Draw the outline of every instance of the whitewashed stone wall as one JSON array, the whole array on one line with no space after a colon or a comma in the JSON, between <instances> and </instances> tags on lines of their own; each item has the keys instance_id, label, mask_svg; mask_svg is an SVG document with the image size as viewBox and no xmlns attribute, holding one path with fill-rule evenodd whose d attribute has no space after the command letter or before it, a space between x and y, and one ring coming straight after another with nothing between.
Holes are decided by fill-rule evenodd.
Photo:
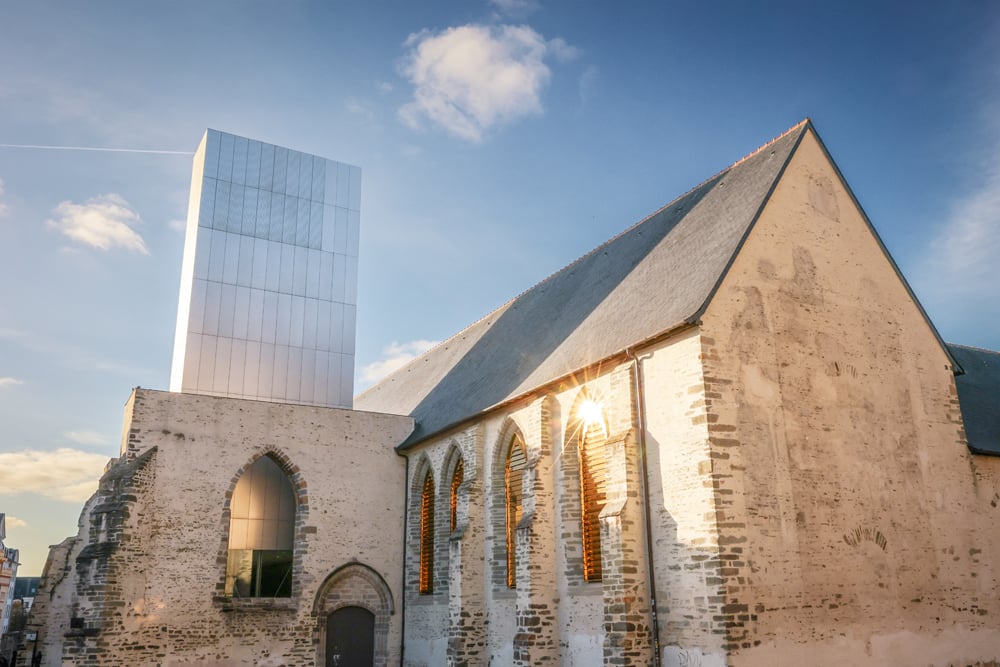
<instances>
[{"instance_id":1,"label":"whitewashed stone wall","mask_svg":"<svg viewBox=\"0 0 1000 667\"><path fill-rule=\"evenodd\" d=\"M598 664L648 664L652 655L638 451L635 439L631 366L620 363L586 381L568 382L551 393L501 409L462 429L434 438L406 452L410 462L408 513L405 664L413 666L447 664L589 665ZM607 516L602 518L602 543L605 565L603 582L587 582L583 579L578 468L575 440L577 424L576 407L584 394L600 401L607 424L607 450L612 470ZM504 504L504 453L515 432L525 441L528 463L524 478L524 515L517 531L517 587L511 591L506 584ZM424 471L430 468L438 485L436 547L445 541L449 549L437 548L435 568L435 589L432 595L420 595L416 586L419 563L419 500ZM455 533L447 534L451 461L457 451L463 456L466 480L459 495L459 521Z\"/></svg>"}]
</instances>

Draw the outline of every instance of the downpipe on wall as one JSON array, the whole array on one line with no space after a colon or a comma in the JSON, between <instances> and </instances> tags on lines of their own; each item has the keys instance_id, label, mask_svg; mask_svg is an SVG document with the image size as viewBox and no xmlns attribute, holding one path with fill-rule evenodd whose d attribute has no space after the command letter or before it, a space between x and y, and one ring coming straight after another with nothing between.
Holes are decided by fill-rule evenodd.
<instances>
[{"instance_id":1,"label":"downpipe on wall","mask_svg":"<svg viewBox=\"0 0 1000 667\"><path fill-rule=\"evenodd\" d=\"M634 396L637 424L639 450L641 459L643 508L647 565L647 582L650 598L650 610L653 635L653 647L654 651L653 662L654 667L660 667L661 663L654 563L651 522L651 512L649 490L648 460L646 446L646 422L644 384L641 359L631 348L626 348L625 353L626 357L632 360L632 374L634 385Z\"/></svg>"}]
</instances>

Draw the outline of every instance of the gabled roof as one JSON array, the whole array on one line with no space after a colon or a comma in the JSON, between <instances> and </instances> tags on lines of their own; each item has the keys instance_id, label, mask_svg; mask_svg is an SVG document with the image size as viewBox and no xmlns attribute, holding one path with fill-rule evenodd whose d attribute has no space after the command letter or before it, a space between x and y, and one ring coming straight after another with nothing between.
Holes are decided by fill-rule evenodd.
<instances>
[{"instance_id":1,"label":"gabled roof","mask_svg":"<svg viewBox=\"0 0 1000 667\"><path fill-rule=\"evenodd\" d=\"M699 318L811 123L806 120L708 180L376 384L355 398L355 409L411 415L417 426L399 450L532 390Z\"/></svg>"},{"instance_id":2,"label":"gabled roof","mask_svg":"<svg viewBox=\"0 0 1000 667\"><path fill-rule=\"evenodd\" d=\"M1000 456L1000 352L953 344L948 344L950 351L965 372L955 378L959 401L969 448L974 453Z\"/></svg>"}]
</instances>

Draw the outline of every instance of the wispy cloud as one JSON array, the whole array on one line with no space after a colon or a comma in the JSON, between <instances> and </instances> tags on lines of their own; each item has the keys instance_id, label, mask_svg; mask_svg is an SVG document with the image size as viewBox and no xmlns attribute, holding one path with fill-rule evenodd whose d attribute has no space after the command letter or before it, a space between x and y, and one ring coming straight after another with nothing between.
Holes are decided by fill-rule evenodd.
<instances>
[{"instance_id":1,"label":"wispy cloud","mask_svg":"<svg viewBox=\"0 0 1000 667\"><path fill-rule=\"evenodd\" d=\"M182 233L186 231L187 222L183 219L172 219L167 222L167 227L174 231Z\"/></svg>"},{"instance_id":2,"label":"wispy cloud","mask_svg":"<svg viewBox=\"0 0 1000 667\"><path fill-rule=\"evenodd\" d=\"M5 527L8 529L16 529L28 527L28 523L25 521L16 517L9 515L5 515Z\"/></svg>"},{"instance_id":3,"label":"wispy cloud","mask_svg":"<svg viewBox=\"0 0 1000 667\"><path fill-rule=\"evenodd\" d=\"M3 200L5 193L5 185L3 179L0 179L0 218L6 216L9 210L8 206Z\"/></svg>"},{"instance_id":4,"label":"wispy cloud","mask_svg":"<svg viewBox=\"0 0 1000 667\"><path fill-rule=\"evenodd\" d=\"M954 202L951 213L940 235L932 242L940 269L946 272L944 276L935 275L935 283L945 279L940 288L955 294L963 294L983 286L995 289L996 259L1000 254L1000 155L995 164L991 165L980 186Z\"/></svg>"},{"instance_id":5,"label":"wispy cloud","mask_svg":"<svg viewBox=\"0 0 1000 667\"><path fill-rule=\"evenodd\" d=\"M393 342L382 350L382 358L362 368L360 379L363 384L371 384L376 382L402 367L415 358L437 345L440 341L416 340L403 343Z\"/></svg>"},{"instance_id":6,"label":"wispy cloud","mask_svg":"<svg viewBox=\"0 0 1000 667\"><path fill-rule=\"evenodd\" d=\"M548 41L547 46L552 55L561 63L571 62L580 56L580 49L569 44L563 38L557 37Z\"/></svg>"},{"instance_id":7,"label":"wispy cloud","mask_svg":"<svg viewBox=\"0 0 1000 667\"><path fill-rule=\"evenodd\" d=\"M376 113L367 103L351 96L346 102L345 107L352 114L360 116L369 121L373 121L376 120Z\"/></svg>"},{"instance_id":8,"label":"wispy cloud","mask_svg":"<svg viewBox=\"0 0 1000 667\"><path fill-rule=\"evenodd\" d=\"M496 9L501 14L513 17L524 17L540 9L540 3L536 0L490 0L490 2Z\"/></svg>"},{"instance_id":9,"label":"wispy cloud","mask_svg":"<svg viewBox=\"0 0 1000 667\"><path fill-rule=\"evenodd\" d=\"M954 320L954 329L973 327L989 329L978 333L988 335L1000 335L1000 302L996 280L996 259L1000 254L1000 123L994 120L1000 112L1000 99L987 106L986 122L980 125L986 133L980 143L981 151L978 158L970 156L970 161L979 162L978 178L958 193L951 204L947 219L927 249L921 268L914 280L931 311L946 314L947 319ZM946 322L946 330L953 326Z\"/></svg>"},{"instance_id":10,"label":"wispy cloud","mask_svg":"<svg viewBox=\"0 0 1000 667\"><path fill-rule=\"evenodd\" d=\"M27 331L0 327L0 338L25 349L44 354L70 368L90 372L108 372L133 378L151 373L151 369L96 357L92 351L72 343L62 340L46 338L44 334L33 333L29 336Z\"/></svg>"},{"instance_id":11,"label":"wispy cloud","mask_svg":"<svg viewBox=\"0 0 1000 667\"><path fill-rule=\"evenodd\" d=\"M82 445L103 445L111 442L111 438L103 434L92 431L68 431L63 433L64 437L72 441Z\"/></svg>"},{"instance_id":12,"label":"wispy cloud","mask_svg":"<svg viewBox=\"0 0 1000 667\"><path fill-rule=\"evenodd\" d=\"M139 215L124 198L116 194L107 194L87 200L82 205L67 201L61 202L53 211L54 218L48 221L49 225L63 234L83 244L103 250L118 247L148 255L149 251L143 239L133 228L142 222Z\"/></svg>"},{"instance_id":13,"label":"wispy cloud","mask_svg":"<svg viewBox=\"0 0 1000 667\"><path fill-rule=\"evenodd\" d=\"M77 503L86 500L94 491L109 457L102 455L69 448L61 448L53 451L25 450L17 452L0 453L0 495L12 495L24 493L31 493L63 501Z\"/></svg>"},{"instance_id":14,"label":"wispy cloud","mask_svg":"<svg viewBox=\"0 0 1000 667\"><path fill-rule=\"evenodd\" d=\"M405 44L409 49L402 66L402 73L414 87L413 100L399 109L399 118L415 130L426 120L457 137L479 143L490 128L510 123L525 116L543 113L541 94L552 74L545 62L547 55L560 60L576 58L577 50L559 38L549 41L529 26L491 26L471 24L446 29L438 33L426 30L409 36Z\"/></svg>"},{"instance_id":15,"label":"wispy cloud","mask_svg":"<svg viewBox=\"0 0 1000 667\"><path fill-rule=\"evenodd\" d=\"M0 389L6 388L11 386L24 384L22 380L11 377L0 377Z\"/></svg>"},{"instance_id":16,"label":"wispy cloud","mask_svg":"<svg viewBox=\"0 0 1000 667\"><path fill-rule=\"evenodd\" d=\"M150 123L147 112L138 105L122 105L115 94L107 95L94 87L83 84L68 74L64 77L40 76L7 68L0 80L0 107L16 118L74 128L74 135L87 138L91 145L65 144L55 146L52 150L95 150L120 152L159 153L173 155L183 160L191 151L167 150L156 150L157 145L172 149L177 136L176 127L166 123ZM50 145L40 141L36 143L16 144L20 146L40 146L47 150ZM114 146L135 147L119 149ZM37 137L23 137L29 141Z\"/></svg>"}]
</instances>

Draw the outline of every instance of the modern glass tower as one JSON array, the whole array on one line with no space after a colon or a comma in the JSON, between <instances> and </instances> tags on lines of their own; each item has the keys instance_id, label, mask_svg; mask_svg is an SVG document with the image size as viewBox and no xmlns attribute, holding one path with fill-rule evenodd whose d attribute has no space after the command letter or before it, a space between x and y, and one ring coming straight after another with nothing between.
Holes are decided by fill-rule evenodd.
<instances>
[{"instance_id":1,"label":"modern glass tower","mask_svg":"<svg viewBox=\"0 0 1000 667\"><path fill-rule=\"evenodd\" d=\"M353 389L361 168L209 129L204 136L194 156L170 387L171 391L334 407L352 407Z\"/></svg>"}]
</instances>

